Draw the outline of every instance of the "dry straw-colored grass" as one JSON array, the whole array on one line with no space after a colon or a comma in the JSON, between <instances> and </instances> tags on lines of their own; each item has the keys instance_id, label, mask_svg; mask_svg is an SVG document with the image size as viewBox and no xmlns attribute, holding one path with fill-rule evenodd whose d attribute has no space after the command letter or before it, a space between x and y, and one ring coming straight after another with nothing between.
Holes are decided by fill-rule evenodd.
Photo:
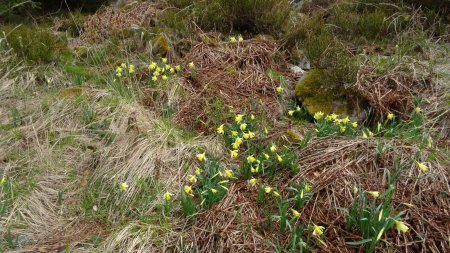
<instances>
[{"instance_id":1,"label":"dry straw-colored grass","mask_svg":"<svg viewBox=\"0 0 450 253\"><path fill-rule=\"evenodd\" d=\"M190 94L175 116L177 122L187 126L195 125L201 127L198 122L210 123L207 113L211 106L211 102L214 97L223 101L226 106L232 106L236 112L248 112L262 106L266 109L269 116L277 116L280 112L280 104L277 98L276 88L281 83L279 78L272 77L266 72L270 70L277 71L286 78L286 84L297 77L290 72L288 64L284 55L276 41L264 38L245 40L241 43L223 43L211 44L203 42L197 43L185 57L186 63L193 62L196 66L196 76L192 78L187 70L183 85L184 89Z\"/></svg>"},{"instance_id":2,"label":"dry straw-colored grass","mask_svg":"<svg viewBox=\"0 0 450 253\"><path fill-rule=\"evenodd\" d=\"M140 27L150 24L150 21L155 18L162 8L161 2L143 1L124 8L120 8L113 5L102 8L94 14L87 17L82 27L83 27L80 37L83 40L100 42L105 40L115 33L126 33L131 30L133 26Z\"/></svg>"},{"instance_id":3,"label":"dry straw-colored grass","mask_svg":"<svg viewBox=\"0 0 450 253\"><path fill-rule=\"evenodd\" d=\"M238 183L230 186L227 196L218 204L207 210L196 215L194 224L188 226L178 239L177 246L175 252L216 252L220 253L225 252L272 252L273 249L268 240L267 235L261 233L258 228L267 218L261 213L251 189L244 183Z\"/></svg>"},{"instance_id":4,"label":"dry straw-colored grass","mask_svg":"<svg viewBox=\"0 0 450 253\"><path fill-rule=\"evenodd\" d=\"M345 218L335 207L349 207L352 199L353 187L357 186L362 190L383 192L387 187L387 175L383 168L393 172L395 159L405 163L415 157L420 161L425 161L431 150L421 150L421 156L418 155L419 148L393 140L361 139L352 140L344 139L320 139L314 141L306 148L299 153L300 159L301 172L289 180L289 182L308 181L314 186L315 195L302 214L304 220L322 224L327 227L327 247L322 251L331 252L355 252L359 249L345 245L344 241L359 240L357 233L350 233L344 230ZM439 154L430 165L430 172L426 174L421 174L413 162L403 169L395 186L396 192L393 201L396 212L405 211L404 220L411 226L411 232L406 234L396 234L390 231L387 235L388 239L399 252L445 252L450 249L446 238L450 232L450 202L443 194L449 191L449 176L448 165L440 163L446 159ZM387 148L386 153L376 158L376 148L381 143ZM401 203L409 203L415 205L411 208Z\"/></svg>"}]
</instances>

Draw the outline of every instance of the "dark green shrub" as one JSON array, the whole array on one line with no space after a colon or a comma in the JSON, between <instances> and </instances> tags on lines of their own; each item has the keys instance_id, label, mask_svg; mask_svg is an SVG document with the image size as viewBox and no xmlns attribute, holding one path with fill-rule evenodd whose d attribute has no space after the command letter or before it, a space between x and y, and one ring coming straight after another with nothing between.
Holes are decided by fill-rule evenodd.
<instances>
[{"instance_id":1,"label":"dark green shrub","mask_svg":"<svg viewBox=\"0 0 450 253\"><path fill-rule=\"evenodd\" d=\"M0 17L6 17L11 15L22 11L26 9L35 9L40 7L40 3L38 1L28 0L0 0Z\"/></svg>"},{"instance_id":2,"label":"dark green shrub","mask_svg":"<svg viewBox=\"0 0 450 253\"><path fill-rule=\"evenodd\" d=\"M265 33L278 34L283 31L290 16L291 6L288 0L189 0L172 0L171 2L174 6L181 7L185 7L190 6L191 18L203 28L209 30L219 30L225 32L229 32L233 30L252 33Z\"/></svg>"},{"instance_id":3,"label":"dark green shrub","mask_svg":"<svg viewBox=\"0 0 450 253\"><path fill-rule=\"evenodd\" d=\"M51 31L35 26L29 26L23 25L16 27L6 27L4 30L6 37L7 45L10 46L17 55L27 61L38 63L48 63L57 59L58 54L66 49L67 45L66 37L54 35Z\"/></svg>"}]
</instances>

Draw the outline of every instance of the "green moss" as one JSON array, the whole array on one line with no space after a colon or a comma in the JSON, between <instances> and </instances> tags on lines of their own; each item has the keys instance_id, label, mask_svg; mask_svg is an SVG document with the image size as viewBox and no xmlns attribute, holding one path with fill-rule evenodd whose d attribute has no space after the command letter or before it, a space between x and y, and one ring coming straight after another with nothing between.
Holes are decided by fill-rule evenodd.
<instances>
[{"instance_id":1,"label":"green moss","mask_svg":"<svg viewBox=\"0 0 450 253\"><path fill-rule=\"evenodd\" d=\"M301 98L303 107L312 115L313 114L320 111L327 114L330 113L347 114L347 115L351 114L352 109L346 99L343 91L335 88L328 75L324 70L310 70L306 75L295 87L295 93L297 97Z\"/></svg>"}]
</instances>

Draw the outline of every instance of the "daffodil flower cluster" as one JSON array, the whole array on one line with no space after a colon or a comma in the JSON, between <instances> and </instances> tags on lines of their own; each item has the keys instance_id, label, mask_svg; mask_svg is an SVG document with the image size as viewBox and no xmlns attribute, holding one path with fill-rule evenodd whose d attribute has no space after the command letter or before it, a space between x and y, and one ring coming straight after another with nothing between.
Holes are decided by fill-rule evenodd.
<instances>
[{"instance_id":1,"label":"daffodil flower cluster","mask_svg":"<svg viewBox=\"0 0 450 253\"><path fill-rule=\"evenodd\" d=\"M347 217L347 230L356 227L362 234L363 241L366 242L366 252L374 252L378 243L386 232L387 231L395 226L398 232L404 233L408 232L409 228L405 222L401 221L402 212L393 216L391 196L393 196L394 188L390 188L382 194L378 191L360 191L356 186L353 192L355 196L349 209L339 208ZM355 245L360 242L354 242ZM353 242L348 243L352 244Z\"/></svg>"},{"instance_id":2,"label":"daffodil flower cluster","mask_svg":"<svg viewBox=\"0 0 450 253\"><path fill-rule=\"evenodd\" d=\"M148 66L149 75L151 80L151 82L155 83L159 81L167 81L169 78L178 73L181 72L182 68L180 65L173 66L169 64L167 58L163 58L162 57L161 62L151 62Z\"/></svg>"},{"instance_id":3,"label":"daffodil flower cluster","mask_svg":"<svg viewBox=\"0 0 450 253\"><path fill-rule=\"evenodd\" d=\"M337 114L333 113L325 116L323 112L317 112L314 114L315 124L315 130L318 137L322 137L332 135L353 135L358 132L359 128L358 122L350 120L349 116L341 116Z\"/></svg>"}]
</instances>

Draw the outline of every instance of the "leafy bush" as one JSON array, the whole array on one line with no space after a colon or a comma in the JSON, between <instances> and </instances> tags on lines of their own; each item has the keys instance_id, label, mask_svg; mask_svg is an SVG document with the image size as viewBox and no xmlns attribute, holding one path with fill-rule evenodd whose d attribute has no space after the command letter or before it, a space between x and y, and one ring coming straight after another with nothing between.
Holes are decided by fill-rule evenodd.
<instances>
[{"instance_id":1,"label":"leafy bush","mask_svg":"<svg viewBox=\"0 0 450 253\"><path fill-rule=\"evenodd\" d=\"M67 41L65 37L58 36L52 33L51 31L34 26L23 25L18 27L7 27L3 30L5 31L7 44L11 47L18 56L30 62L37 62L48 63L57 59L58 53L67 48Z\"/></svg>"},{"instance_id":2,"label":"leafy bush","mask_svg":"<svg viewBox=\"0 0 450 253\"><path fill-rule=\"evenodd\" d=\"M7 0L5 1L1 1L0 6L0 17L3 16L8 16L26 9L32 9L37 8L41 5L37 2L32 0Z\"/></svg>"},{"instance_id":3,"label":"leafy bush","mask_svg":"<svg viewBox=\"0 0 450 253\"><path fill-rule=\"evenodd\" d=\"M291 7L289 1L285 0L196 0L171 0L171 5L178 7L184 7L191 6L191 16L199 25L205 29L215 29L227 32L234 29L235 30L253 33L265 32L274 34L278 34L283 30L290 15Z\"/></svg>"}]
</instances>

